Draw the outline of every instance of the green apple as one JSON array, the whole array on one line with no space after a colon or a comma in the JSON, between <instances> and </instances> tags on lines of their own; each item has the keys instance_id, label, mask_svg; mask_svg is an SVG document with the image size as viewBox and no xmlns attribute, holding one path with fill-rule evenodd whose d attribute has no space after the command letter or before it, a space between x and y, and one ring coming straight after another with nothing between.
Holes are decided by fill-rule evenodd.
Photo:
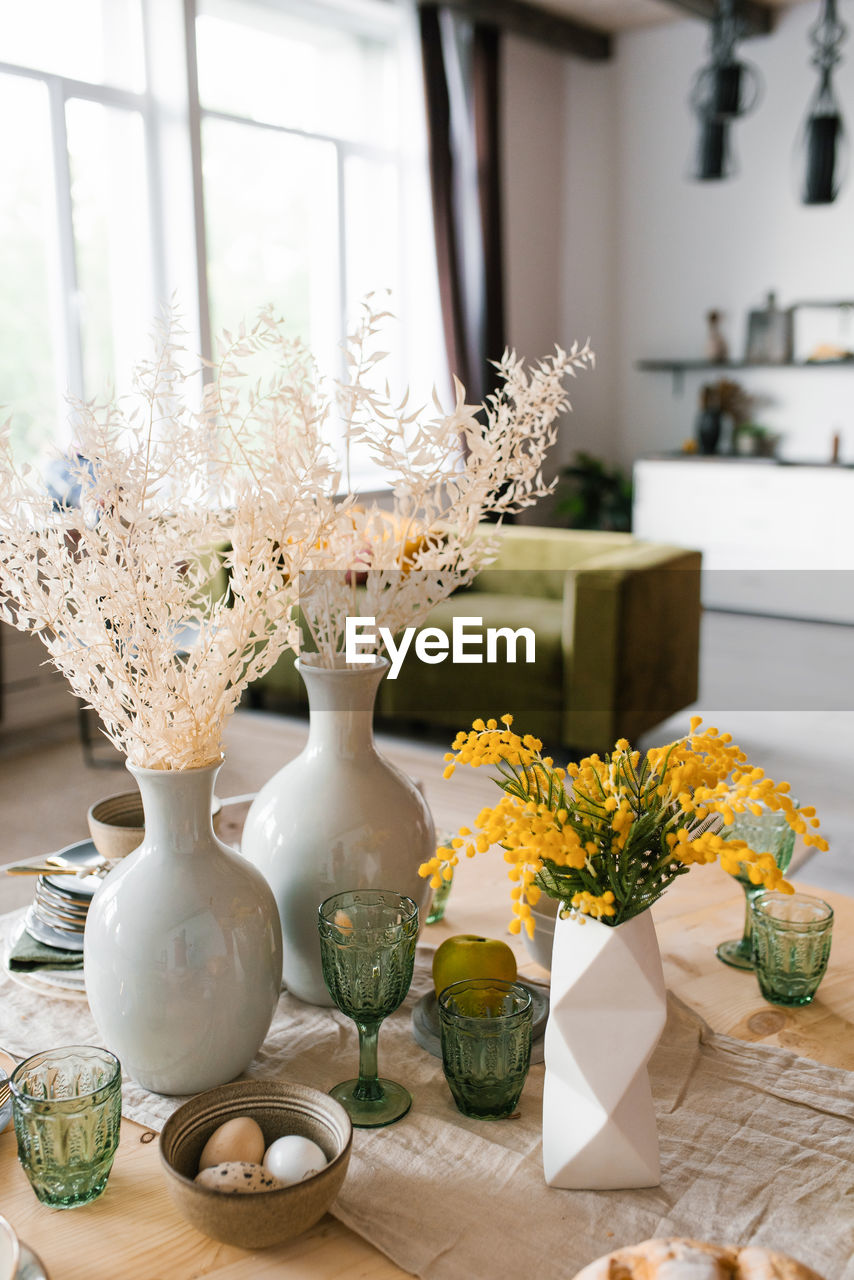
<instances>
[{"instance_id":1,"label":"green apple","mask_svg":"<svg viewBox=\"0 0 854 1280\"><path fill-rule=\"evenodd\" d=\"M464 934L449 937L437 948L433 959L432 972L436 995L454 982L477 978L491 978L511 982L516 981L517 967L514 953L504 941L473 935Z\"/></svg>"}]
</instances>

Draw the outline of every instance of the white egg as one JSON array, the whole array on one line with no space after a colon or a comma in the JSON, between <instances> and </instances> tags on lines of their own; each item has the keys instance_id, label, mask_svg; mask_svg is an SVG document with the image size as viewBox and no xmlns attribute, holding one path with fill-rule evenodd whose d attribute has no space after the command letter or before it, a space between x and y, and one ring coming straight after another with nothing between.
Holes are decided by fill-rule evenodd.
<instances>
[{"instance_id":1,"label":"white egg","mask_svg":"<svg viewBox=\"0 0 854 1280\"><path fill-rule=\"evenodd\" d=\"M328 1162L321 1148L312 1140L296 1135L286 1135L274 1141L266 1151L263 1161L263 1168L270 1175L284 1185L292 1185L325 1168Z\"/></svg>"},{"instance_id":2,"label":"white egg","mask_svg":"<svg viewBox=\"0 0 854 1280\"><path fill-rule=\"evenodd\" d=\"M260 1164L242 1161L231 1161L204 1168L196 1175L195 1182L207 1188L231 1194L248 1194L278 1189L282 1184L265 1170Z\"/></svg>"}]
</instances>

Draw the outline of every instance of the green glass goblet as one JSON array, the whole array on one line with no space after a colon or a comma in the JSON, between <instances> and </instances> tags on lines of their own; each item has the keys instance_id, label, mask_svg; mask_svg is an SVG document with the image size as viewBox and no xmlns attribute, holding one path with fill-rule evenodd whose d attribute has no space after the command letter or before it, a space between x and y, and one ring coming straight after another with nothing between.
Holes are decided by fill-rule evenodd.
<instances>
[{"instance_id":1,"label":"green glass goblet","mask_svg":"<svg viewBox=\"0 0 854 1280\"><path fill-rule=\"evenodd\" d=\"M413 899L386 890L353 890L332 895L317 909L323 978L336 1006L356 1023L359 1036L359 1076L336 1085L329 1093L345 1107L355 1127L373 1128L388 1125L404 1116L411 1108L412 1097L402 1085L377 1076L377 1041L381 1022L399 1007L407 994L412 980L418 925L418 909Z\"/></svg>"},{"instance_id":2,"label":"green glass goblet","mask_svg":"<svg viewBox=\"0 0 854 1280\"><path fill-rule=\"evenodd\" d=\"M785 873L790 863L794 847L795 833L788 824L782 811L773 811L764 807L760 816L747 812L736 815L733 823L722 831L724 839L743 839L754 852L772 854L780 870ZM765 885L754 885L745 874L734 877L744 890L746 900L743 932L740 938L722 942L716 949L717 957L730 966L744 970L754 970L752 939L752 903L761 894L766 892Z\"/></svg>"}]
</instances>

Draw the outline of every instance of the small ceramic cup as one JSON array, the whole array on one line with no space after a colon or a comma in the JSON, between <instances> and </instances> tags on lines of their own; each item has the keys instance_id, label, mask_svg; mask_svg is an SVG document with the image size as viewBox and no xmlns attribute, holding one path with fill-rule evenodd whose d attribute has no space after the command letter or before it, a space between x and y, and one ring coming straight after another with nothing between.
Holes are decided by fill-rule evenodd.
<instances>
[{"instance_id":1,"label":"small ceramic cup","mask_svg":"<svg viewBox=\"0 0 854 1280\"><path fill-rule=\"evenodd\" d=\"M504 1118L516 1110L530 1065L533 1008L531 994L522 984L489 979L473 979L452 984L441 993L438 1000L444 1074L458 1109L469 1117L489 1120Z\"/></svg>"},{"instance_id":2,"label":"small ceramic cup","mask_svg":"<svg viewBox=\"0 0 854 1280\"><path fill-rule=\"evenodd\" d=\"M138 790L107 797L93 804L88 811L87 819L91 837L98 853L109 860L121 859L137 848L144 838L144 817L141 797Z\"/></svg>"},{"instance_id":3,"label":"small ceramic cup","mask_svg":"<svg viewBox=\"0 0 854 1280\"><path fill-rule=\"evenodd\" d=\"M833 909L821 899L800 893L790 895L767 891L756 897L751 904L753 959L761 993L769 1002L790 1006L804 1005L812 1001L826 970L830 952L833 921Z\"/></svg>"},{"instance_id":4,"label":"small ceramic cup","mask_svg":"<svg viewBox=\"0 0 854 1280\"><path fill-rule=\"evenodd\" d=\"M87 812L87 820L92 841L101 857L113 861L122 859L135 850L142 842L145 832L143 804L140 792L136 790L107 797L93 804ZM212 803L212 822L214 831L218 833L222 815L222 802L215 797Z\"/></svg>"},{"instance_id":5,"label":"small ceramic cup","mask_svg":"<svg viewBox=\"0 0 854 1280\"><path fill-rule=\"evenodd\" d=\"M0 1217L0 1280L13 1280L17 1274L20 1258L19 1244L15 1233L11 1226L5 1218Z\"/></svg>"},{"instance_id":6,"label":"small ceramic cup","mask_svg":"<svg viewBox=\"0 0 854 1280\"><path fill-rule=\"evenodd\" d=\"M121 1069L118 1059L106 1050L89 1046L67 1046L32 1055L17 1066L10 1078L19 1159L38 1199L53 1208L73 1208L93 1201L104 1190L119 1141L121 1110Z\"/></svg>"}]
</instances>

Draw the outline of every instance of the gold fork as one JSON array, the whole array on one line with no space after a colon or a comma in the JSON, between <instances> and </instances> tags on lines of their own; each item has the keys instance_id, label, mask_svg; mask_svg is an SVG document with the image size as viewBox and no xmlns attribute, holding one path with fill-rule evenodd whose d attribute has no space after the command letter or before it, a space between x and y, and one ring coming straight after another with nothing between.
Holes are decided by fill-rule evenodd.
<instances>
[{"instance_id":1,"label":"gold fork","mask_svg":"<svg viewBox=\"0 0 854 1280\"><path fill-rule=\"evenodd\" d=\"M4 867L5 874L14 875L78 875L78 868L60 868L47 864L15 864Z\"/></svg>"},{"instance_id":2,"label":"gold fork","mask_svg":"<svg viewBox=\"0 0 854 1280\"><path fill-rule=\"evenodd\" d=\"M46 875L75 875L81 877L88 875L102 876L113 867L114 862L106 858L94 859L89 862L70 865L57 856L50 855L40 863L11 864L3 868L8 875L25 875L29 874Z\"/></svg>"},{"instance_id":3,"label":"gold fork","mask_svg":"<svg viewBox=\"0 0 854 1280\"><path fill-rule=\"evenodd\" d=\"M4 1108L10 1096L10 1084L8 1078L0 1080L0 1111ZM13 1055L4 1050L0 1050L6 1058L13 1060L15 1062L19 1060Z\"/></svg>"}]
</instances>

